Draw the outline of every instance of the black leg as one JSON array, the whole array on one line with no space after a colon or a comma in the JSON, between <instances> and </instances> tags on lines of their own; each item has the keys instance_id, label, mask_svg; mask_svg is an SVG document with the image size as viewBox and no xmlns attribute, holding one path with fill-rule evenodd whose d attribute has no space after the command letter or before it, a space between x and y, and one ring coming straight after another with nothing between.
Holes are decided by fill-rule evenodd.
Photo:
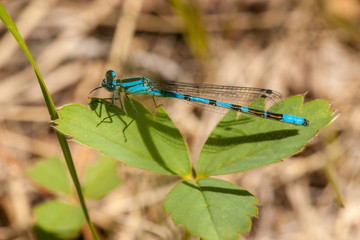
<instances>
[{"instance_id":1,"label":"black leg","mask_svg":"<svg viewBox=\"0 0 360 240\"><path fill-rule=\"evenodd\" d=\"M119 91L118 96L119 100L122 112L125 113L125 109L123 103L120 92ZM126 97L126 94L125 95Z\"/></svg>"},{"instance_id":2,"label":"black leg","mask_svg":"<svg viewBox=\"0 0 360 240\"><path fill-rule=\"evenodd\" d=\"M93 101L89 103L90 105L94 103L104 104L105 105L110 107L114 105L112 104L98 100L94 100L96 101ZM110 99L112 98L100 98L104 100Z\"/></svg>"},{"instance_id":3,"label":"black leg","mask_svg":"<svg viewBox=\"0 0 360 240\"><path fill-rule=\"evenodd\" d=\"M123 104L121 98L120 92L118 92L119 102L120 100L121 106L121 112L119 112L104 118L97 124L97 127L107 119L111 118L120 114L123 114L125 112L124 109ZM112 105L113 107L116 98L115 97L116 93L115 91L112 98L112 102L113 103L109 104L102 102L98 101L102 104L104 104L111 107Z\"/></svg>"},{"instance_id":4,"label":"black leg","mask_svg":"<svg viewBox=\"0 0 360 240\"><path fill-rule=\"evenodd\" d=\"M96 101L92 101L90 104L94 103L98 103L103 104L107 106L113 106L114 105L115 97L115 93L116 95L115 91L112 97L111 100L112 98L112 103L110 104L97 100ZM103 99L109 99L111 98L100 98Z\"/></svg>"},{"instance_id":5,"label":"black leg","mask_svg":"<svg viewBox=\"0 0 360 240\"><path fill-rule=\"evenodd\" d=\"M130 99L126 93L124 97L128 100L135 112L135 118L131 120L129 124L126 125L123 130L123 134L125 139L125 142L127 142L127 136L126 138L125 130L135 121L138 116L138 112L134 105ZM123 102L121 96L120 92L118 92L119 101L121 106L121 112L116 113L112 115L106 117L101 120L97 125L97 127L101 124L107 119L110 119L115 116L125 113L125 110ZM114 94L112 98L112 103L110 104L105 103L101 101L95 101L91 103L93 103L98 102L102 104L104 104L111 107L112 105L113 107L116 98L115 97L115 93L116 95L115 91Z\"/></svg>"},{"instance_id":6,"label":"black leg","mask_svg":"<svg viewBox=\"0 0 360 240\"><path fill-rule=\"evenodd\" d=\"M112 101L111 105L114 105L115 101L115 96L116 92L113 93ZM120 93L119 94L120 96Z\"/></svg>"},{"instance_id":7,"label":"black leg","mask_svg":"<svg viewBox=\"0 0 360 240\"><path fill-rule=\"evenodd\" d=\"M162 107L162 104L158 105L157 104L155 100L155 97L153 95L152 98L156 108L160 107L161 105Z\"/></svg>"}]
</instances>

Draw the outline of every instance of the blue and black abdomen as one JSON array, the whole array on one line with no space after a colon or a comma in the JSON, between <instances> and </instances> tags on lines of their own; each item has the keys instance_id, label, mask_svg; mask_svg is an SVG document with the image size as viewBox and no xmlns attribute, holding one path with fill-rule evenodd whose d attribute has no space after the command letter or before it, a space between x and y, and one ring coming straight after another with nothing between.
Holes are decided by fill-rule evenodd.
<instances>
[{"instance_id":1,"label":"blue and black abdomen","mask_svg":"<svg viewBox=\"0 0 360 240\"><path fill-rule=\"evenodd\" d=\"M290 115L274 113L250 108L243 106L237 105L216 100L203 98L189 95L180 93L166 91L164 90L153 89L150 93L151 95L159 97L168 97L182 99L187 101L194 102L211 105L217 107L224 108L260 117L265 118L271 119L288 123L298 125L307 126L309 125L309 121L301 117Z\"/></svg>"}]
</instances>

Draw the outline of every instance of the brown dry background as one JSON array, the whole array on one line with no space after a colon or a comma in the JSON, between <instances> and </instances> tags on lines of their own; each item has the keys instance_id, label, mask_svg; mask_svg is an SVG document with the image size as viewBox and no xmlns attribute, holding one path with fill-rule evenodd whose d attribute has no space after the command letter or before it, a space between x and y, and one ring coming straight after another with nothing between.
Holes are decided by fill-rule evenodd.
<instances>
[{"instance_id":1,"label":"brown dry background","mask_svg":"<svg viewBox=\"0 0 360 240\"><path fill-rule=\"evenodd\" d=\"M308 144L304 151L279 163L245 172L222 177L246 189L260 199L259 216L253 219L253 226L249 233L242 235L241 239L360 239L360 109L360 62L360 12L359 1L353 0L271 0L267 1L257 0L200 0L195 2L205 31L207 48L194 47L194 39L201 41L201 31L183 36L188 27L166 0L80 0L76 1L36 0L11 0L2 2L17 25L37 63L57 107L70 103L86 104L89 91L98 86L106 70L113 69L121 76L149 75L166 80L188 81L269 88L280 91L285 96L307 93L305 101L320 99L331 101L331 110L337 110L339 117ZM0 27L0 239L32 239L31 228L34 221L32 210L36 203L54 198L49 192L35 184L25 175L25 170L41 158L62 155L61 150L49 122L49 117L33 69L13 38L1 22ZM104 239L198 239L185 233L184 227L175 225L168 214L164 213L162 205L166 194L175 184L169 177L129 167L119 163L118 170L123 181L122 185L102 200L87 202L95 227L102 230ZM176 101L168 101L165 107L185 138L195 161L203 143L219 118L218 114L198 111L192 105ZM85 168L97 158L97 152L70 141L72 153L80 178ZM333 164L345 208L339 206L337 194L327 175L329 163ZM84 227L80 239L91 239L88 228Z\"/></svg>"}]
</instances>

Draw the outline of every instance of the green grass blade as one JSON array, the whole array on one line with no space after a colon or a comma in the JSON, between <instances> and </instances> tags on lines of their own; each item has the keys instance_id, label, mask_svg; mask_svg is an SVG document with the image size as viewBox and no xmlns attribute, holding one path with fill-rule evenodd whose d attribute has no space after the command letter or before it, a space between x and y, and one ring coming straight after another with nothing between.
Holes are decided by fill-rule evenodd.
<instances>
[{"instance_id":1,"label":"green grass blade","mask_svg":"<svg viewBox=\"0 0 360 240\"><path fill-rule=\"evenodd\" d=\"M184 37L193 53L194 56L203 60L207 59L209 54L208 51L208 47L207 38L205 30L204 25L201 18L201 12L195 1L183 0L171 0L170 3L176 13L182 21L184 25L183 29L184 33L183 32Z\"/></svg>"},{"instance_id":2,"label":"green grass blade","mask_svg":"<svg viewBox=\"0 0 360 240\"><path fill-rule=\"evenodd\" d=\"M5 25L12 34L27 57L34 69L42 92L49 112L52 121L59 117L58 116L56 111L55 106L48 91L37 66L29 50L26 45L15 24L1 3L0 4L0 18L4 23Z\"/></svg>"},{"instance_id":3,"label":"green grass blade","mask_svg":"<svg viewBox=\"0 0 360 240\"><path fill-rule=\"evenodd\" d=\"M43 80L39 70L31 54L19 32L15 24L11 18L2 4L0 2L0 18L8 29L12 34L27 57L33 67L46 104L51 120L57 120L58 116L55 106L45 84ZM99 239L95 230L90 220L88 212L85 204L80 185L76 172L70 151L67 141L64 135L58 132L55 132L61 147L70 173L77 191L85 216L93 235L95 239Z\"/></svg>"}]
</instances>

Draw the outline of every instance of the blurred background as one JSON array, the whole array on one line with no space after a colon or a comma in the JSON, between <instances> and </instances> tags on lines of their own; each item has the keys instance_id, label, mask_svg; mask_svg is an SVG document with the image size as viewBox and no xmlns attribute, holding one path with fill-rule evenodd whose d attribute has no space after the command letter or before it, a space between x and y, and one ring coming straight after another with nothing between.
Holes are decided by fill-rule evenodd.
<instances>
[{"instance_id":1,"label":"blurred background","mask_svg":"<svg viewBox=\"0 0 360 240\"><path fill-rule=\"evenodd\" d=\"M190 82L197 82L267 88L281 92L284 97L306 93L305 102L317 99L329 101L338 118L310 142L302 152L279 163L241 173L221 177L248 190L260 200L258 217L253 219L253 226L249 232L242 235L241 239L360 239L360 70L359 64L360 36L360 2L356 0L226 0L101 0L22 0L10 1L2 0L3 4L14 20L34 57L57 107L72 103L87 105L88 93L100 84L106 70L114 69L119 77L146 76L155 79ZM52 156L63 156L49 121L49 117L33 69L13 38L1 22L0 32L0 239L34 239L31 229L35 220L33 209L37 204L58 197L31 181L24 171L40 160ZM121 185L101 200L87 201L92 220L104 239L199 239L186 233L185 228L174 224L169 214L164 213L162 205L166 194L180 180L126 166L119 162L116 169L122 181ZM194 164L203 144L221 116L176 100L166 102L164 106L186 140ZM80 179L85 167L98 159L98 152L71 141L70 146ZM84 226L78 239L91 239L89 229ZM139 98L144 103L153 108L151 98ZM76 201L76 197L61 196L64 201Z\"/></svg>"}]
</instances>

